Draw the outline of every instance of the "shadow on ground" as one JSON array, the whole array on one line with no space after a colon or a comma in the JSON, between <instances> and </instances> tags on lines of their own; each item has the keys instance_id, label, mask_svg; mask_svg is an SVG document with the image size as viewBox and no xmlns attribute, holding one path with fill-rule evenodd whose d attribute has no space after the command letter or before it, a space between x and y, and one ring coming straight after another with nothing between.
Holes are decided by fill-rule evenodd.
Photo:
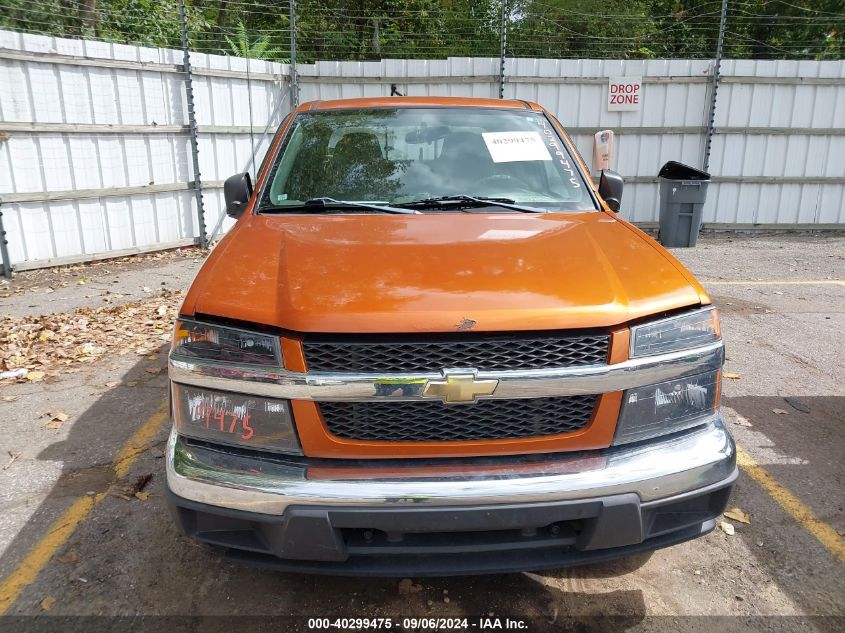
<instances>
[{"instance_id":1,"label":"shadow on ground","mask_svg":"<svg viewBox=\"0 0 845 633\"><path fill-rule=\"evenodd\" d=\"M796 395L787 397L769 396L724 397L722 402L753 426L734 428L741 437L741 445L770 476L812 510L816 517L841 533L845 528L845 499L842 494L845 473L842 458L845 453L845 396L816 397ZM730 505L740 507L751 515L751 525L738 525L737 535L745 541L747 549L754 557L754 564L765 567L775 580L780 591L785 593L807 614L845 615L845 577L842 573L842 562L781 506L761 486L745 473L741 473L739 482ZM820 626L833 625L836 621L822 620Z\"/></svg>"}]
</instances>

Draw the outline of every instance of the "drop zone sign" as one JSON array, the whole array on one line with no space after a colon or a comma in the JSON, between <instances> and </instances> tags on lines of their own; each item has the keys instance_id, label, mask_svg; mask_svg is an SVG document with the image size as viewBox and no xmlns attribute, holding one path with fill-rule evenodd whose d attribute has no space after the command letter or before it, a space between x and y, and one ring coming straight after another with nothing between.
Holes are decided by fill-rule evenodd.
<instances>
[{"instance_id":1,"label":"drop zone sign","mask_svg":"<svg viewBox=\"0 0 845 633\"><path fill-rule=\"evenodd\" d=\"M608 102L607 107L608 111L635 111L640 110L642 101L642 77L629 77L613 77L609 78Z\"/></svg>"}]
</instances>

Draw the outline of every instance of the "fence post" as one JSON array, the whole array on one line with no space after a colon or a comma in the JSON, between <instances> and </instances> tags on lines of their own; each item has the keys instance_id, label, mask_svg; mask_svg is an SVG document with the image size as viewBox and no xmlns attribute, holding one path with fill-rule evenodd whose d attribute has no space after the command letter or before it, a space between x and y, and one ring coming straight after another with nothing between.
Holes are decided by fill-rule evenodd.
<instances>
[{"instance_id":1,"label":"fence post","mask_svg":"<svg viewBox=\"0 0 845 633\"><path fill-rule=\"evenodd\" d=\"M499 99L504 99L505 68L505 61L507 45L507 31L506 27L507 7L507 0L500 0L501 7L500 22L500 54L499 85Z\"/></svg>"},{"instance_id":2,"label":"fence post","mask_svg":"<svg viewBox=\"0 0 845 633\"><path fill-rule=\"evenodd\" d=\"M299 89L297 71L296 67L297 63L296 38L296 0L290 0L289 9L290 14L289 18L290 34L290 48L291 52L290 59L290 86L291 106L294 110L299 104Z\"/></svg>"},{"instance_id":3,"label":"fence post","mask_svg":"<svg viewBox=\"0 0 845 633\"><path fill-rule=\"evenodd\" d=\"M0 200L0 260L2 260L2 273L4 277L11 278L12 269L7 246L6 234L3 223L2 203Z\"/></svg>"},{"instance_id":4,"label":"fence post","mask_svg":"<svg viewBox=\"0 0 845 633\"><path fill-rule=\"evenodd\" d=\"M183 68L185 75L186 98L191 149L193 173L194 177L193 184L197 206L197 212L199 232L199 244L200 248L206 248L208 244L204 214L201 177L199 169L197 127L194 104L194 97L192 85L192 72L190 58L186 13L184 0L179 0L178 4L182 47L183 53Z\"/></svg>"},{"instance_id":5,"label":"fence post","mask_svg":"<svg viewBox=\"0 0 845 633\"><path fill-rule=\"evenodd\" d=\"M727 6L728 0L722 0L720 22L715 59L711 80L710 99L706 123L706 136L702 164L702 171L708 172L712 141L712 138L714 134L717 99L717 95L720 79L720 70L723 52L724 39L726 24Z\"/></svg>"}]
</instances>

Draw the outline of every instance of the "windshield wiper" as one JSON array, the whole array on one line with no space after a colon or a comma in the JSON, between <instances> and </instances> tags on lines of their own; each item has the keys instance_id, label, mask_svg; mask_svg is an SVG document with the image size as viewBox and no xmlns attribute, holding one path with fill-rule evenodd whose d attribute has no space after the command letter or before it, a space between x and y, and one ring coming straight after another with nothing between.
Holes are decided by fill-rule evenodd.
<instances>
[{"instance_id":1,"label":"windshield wiper","mask_svg":"<svg viewBox=\"0 0 845 633\"><path fill-rule=\"evenodd\" d=\"M396 207L374 203L358 202L339 200L327 197L320 197L307 200L301 205L282 206L282 205L260 208L258 212L298 212L304 209L315 210L343 209L352 208L359 208L372 211L378 211L386 213L403 214L418 214L421 212L416 210Z\"/></svg>"},{"instance_id":2,"label":"windshield wiper","mask_svg":"<svg viewBox=\"0 0 845 633\"><path fill-rule=\"evenodd\" d=\"M508 198L492 197L478 197L466 195L452 195L423 199L405 203L398 204L397 206L412 208L432 208L441 207L445 204L454 203L465 206L468 202L474 207L493 206L526 213L548 213L543 209L515 204L514 200Z\"/></svg>"}]
</instances>

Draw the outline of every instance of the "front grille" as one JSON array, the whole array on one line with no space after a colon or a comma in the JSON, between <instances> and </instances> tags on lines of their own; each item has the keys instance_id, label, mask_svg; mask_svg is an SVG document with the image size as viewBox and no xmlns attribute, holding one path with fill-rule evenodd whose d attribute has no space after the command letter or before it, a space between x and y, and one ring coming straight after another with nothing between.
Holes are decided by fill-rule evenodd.
<instances>
[{"instance_id":1,"label":"front grille","mask_svg":"<svg viewBox=\"0 0 845 633\"><path fill-rule=\"evenodd\" d=\"M336 436L348 439L399 442L453 441L491 440L536 437L570 433L583 428L589 423L597 401L596 395L508 400L488 399L465 405L449 405L433 401L365 402L319 402L322 416L330 432Z\"/></svg>"},{"instance_id":2,"label":"front grille","mask_svg":"<svg viewBox=\"0 0 845 633\"><path fill-rule=\"evenodd\" d=\"M365 340L358 336L353 340L330 338L307 338L302 342L308 371L359 372L422 372L453 367L469 367L484 371L557 368L606 363L608 358L609 334L541 334L473 335L447 335L412 338Z\"/></svg>"}]
</instances>

